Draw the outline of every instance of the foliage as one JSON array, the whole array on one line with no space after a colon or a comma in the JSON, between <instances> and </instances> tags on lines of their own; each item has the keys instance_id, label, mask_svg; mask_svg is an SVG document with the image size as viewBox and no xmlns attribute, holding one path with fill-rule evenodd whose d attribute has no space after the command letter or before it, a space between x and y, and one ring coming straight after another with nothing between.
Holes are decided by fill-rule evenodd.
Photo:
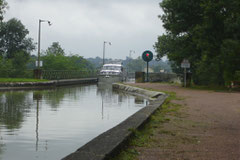
<instances>
[{"instance_id":1,"label":"foliage","mask_svg":"<svg viewBox=\"0 0 240 160\"><path fill-rule=\"evenodd\" d=\"M126 67L129 72L143 72L145 67L147 67L147 63L140 57L139 57L136 59L128 58L127 56L127 58L123 63ZM153 60L149 62L149 67L153 69L155 73L156 72L160 72L160 70L165 70L167 72L172 72L171 68L169 64L169 61L165 61L165 62L161 60L159 61L155 61L153 58Z\"/></svg>"},{"instance_id":2,"label":"foliage","mask_svg":"<svg viewBox=\"0 0 240 160\"><path fill-rule=\"evenodd\" d=\"M45 54L41 56L41 58L43 62L43 69L46 70L92 70L94 69L92 64L82 57L83 56L75 55L65 56L65 52L64 51L61 47L58 42L53 42L53 44L46 50Z\"/></svg>"},{"instance_id":3,"label":"foliage","mask_svg":"<svg viewBox=\"0 0 240 160\"><path fill-rule=\"evenodd\" d=\"M171 64L168 60L164 61L161 60L159 61L152 60L149 64L150 67L153 68L154 72L160 72L160 70L164 70L164 72L166 72L171 73L172 71Z\"/></svg>"},{"instance_id":4,"label":"foliage","mask_svg":"<svg viewBox=\"0 0 240 160\"><path fill-rule=\"evenodd\" d=\"M143 61L141 57L136 58L138 59L130 59L127 65L125 66L127 67L129 72L140 72L144 71L144 69L146 66L146 62Z\"/></svg>"},{"instance_id":5,"label":"foliage","mask_svg":"<svg viewBox=\"0 0 240 160\"><path fill-rule=\"evenodd\" d=\"M4 56L10 59L14 58L15 54L19 53L20 52L24 53L24 56L28 58L29 58L30 54L30 52L34 50L35 49L35 45L33 44L33 40L32 38L28 38L26 37L29 33L29 32L21 22L21 21L14 18L13 18L9 20L10 21L0 23L0 36L1 56L6 55Z\"/></svg>"},{"instance_id":6,"label":"foliage","mask_svg":"<svg viewBox=\"0 0 240 160\"><path fill-rule=\"evenodd\" d=\"M13 69L12 60L7 59L0 57L0 73L1 77L9 77L11 74L10 70L12 70Z\"/></svg>"},{"instance_id":7,"label":"foliage","mask_svg":"<svg viewBox=\"0 0 240 160\"><path fill-rule=\"evenodd\" d=\"M29 100L28 102L28 98L29 98L25 92L7 92L5 93L1 93L0 96L0 111L1 117L0 122L2 125L3 123L5 127L10 130L17 129L21 128L22 123L24 120L25 115L26 117L26 109L32 108L31 107L32 104Z\"/></svg>"},{"instance_id":8,"label":"foliage","mask_svg":"<svg viewBox=\"0 0 240 160\"><path fill-rule=\"evenodd\" d=\"M236 71L235 73L235 77L233 78L237 81L240 81L240 71Z\"/></svg>"},{"instance_id":9,"label":"foliage","mask_svg":"<svg viewBox=\"0 0 240 160\"><path fill-rule=\"evenodd\" d=\"M102 67L103 63L103 59L97 56L96 58L88 58L86 59L95 66L93 67L98 69ZM109 59L104 60L107 61L109 61Z\"/></svg>"},{"instance_id":10,"label":"foliage","mask_svg":"<svg viewBox=\"0 0 240 160\"><path fill-rule=\"evenodd\" d=\"M0 69L1 77L32 77L32 75L28 74L26 69L26 65L30 57L30 53L35 47L33 43L31 38L26 37L29 32L28 31L22 23L18 20L14 18L6 22L4 22L0 23L0 44L1 48L0 53Z\"/></svg>"},{"instance_id":11,"label":"foliage","mask_svg":"<svg viewBox=\"0 0 240 160\"><path fill-rule=\"evenodd\" d=\"M186 58L191 62L191 71L193 74L193 79L196 84L206 85L211 84L223 85L234 79L235 71L240 70L239 61L240 63L240 29L239 31L240 23L240 1L236 0L222 0L218 1L210 0L200 0L190 1L184 0L180 1L176 0L163 0L160 5L165 13L160 17L164 24L166 30L166 34L158 37L158 42L155 43L155 49L159 57L167 55L169 59L172 63L175 69L180 68L181 61Z\"/></svg>"},{"instance_id":12,"label":"foliage","mask_svg":"<svg viewBox=\"0 0 240 160\"><path fill-rule=\"evenodd\" d=\"M60 42L53 42L51 46L47 48L49 49L46 50L46 55L52 55L56 56L60 55L64 56L65 54L64 50L62 49L59 43Z\"/></svg>"},{"instance_id":13,"label":"foliage","mask_svg":"<svg viewBox=\"0 0 240 160\"><path fill-rule=\"evenodd\" d=\"M3 15L5 12L6 7L7 9L7 2L4 0L0 0L0 21L1 23L3 19Z\"/></svg>"}]
</instances>

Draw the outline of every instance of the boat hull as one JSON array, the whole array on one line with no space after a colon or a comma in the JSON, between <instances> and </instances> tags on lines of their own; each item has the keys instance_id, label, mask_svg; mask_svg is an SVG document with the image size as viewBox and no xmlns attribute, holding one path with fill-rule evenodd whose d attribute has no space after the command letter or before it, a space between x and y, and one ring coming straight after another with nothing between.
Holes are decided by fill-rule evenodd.
<instances>
[{"instance_id":1,"label":"boat hull","mask_svg":"<svg viewBox=\"0 0 240 160\"><path fill-rule=\"evenodd\" d=\"M123 82L123 78L124 80L123 76L116 76L110 75L112 76L108 76L100 75L102 76L98 76L98 82L103 83L112 83L119 82Z\"/></svg>"}]
</instances>

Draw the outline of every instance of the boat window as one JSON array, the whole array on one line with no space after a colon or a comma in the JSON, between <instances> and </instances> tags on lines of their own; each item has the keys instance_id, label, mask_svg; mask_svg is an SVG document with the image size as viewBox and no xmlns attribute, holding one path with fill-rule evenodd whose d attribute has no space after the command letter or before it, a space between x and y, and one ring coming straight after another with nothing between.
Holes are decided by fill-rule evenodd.
<instances>
[{"instance_id":1,"label":"boat window","mask_svg":"<svg viewBox=\"0 0 240 160\"><path fill-rule=\"evenodd\" d=\"M103 70L121 70L121 66L103 66Z\"/></svg>"}]
</instances>

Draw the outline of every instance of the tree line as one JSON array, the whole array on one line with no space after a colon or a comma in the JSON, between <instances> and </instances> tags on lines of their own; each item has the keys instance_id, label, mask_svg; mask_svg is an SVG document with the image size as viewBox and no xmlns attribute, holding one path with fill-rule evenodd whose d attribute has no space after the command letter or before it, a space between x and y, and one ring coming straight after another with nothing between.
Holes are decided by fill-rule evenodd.
<instances>
[{"instance_id":1,"label":"tree line","mask_svg":"<svg viewBox=\"0 0 240 160\"><path fill-rule=\"evenodd\" d=\"M21 21L15 18L13 18L7 21L4 21L4 14L8 6L6 0L0 0L0 73L1 77L32 77L32 72L27 72L29 70L35 69L35 62L38 58L30 53L36 49L36 43L34 43L32 38L28 37L29 32L27 28L23 25ZM58 42L53 42L51 46L45 51L41 52L41 59L43 62L43 70L84 70L88 71L94 69L92 64L82 57L76 54L67 55Z\"/></svg>"},{"instance_id":2,"label":"tree line","mask_svg":"<svg viewBox=\"0 0 240 160\"><path fill-rule=\"evenodd\" d=\"M182 72L181 65L182 60L186 58L190 61L191 65L192 78L194 83L200 85L227 85L232 81L240 81L239 71L240 71L240 24L240 0L182 0L164 0L159 4L165 14L159 16L163 23L166 33L158 37L158 41L154 45L156 51L159 57L167 56L172 63L173 70L176 72Z\"/></svg>"}]
</instances>

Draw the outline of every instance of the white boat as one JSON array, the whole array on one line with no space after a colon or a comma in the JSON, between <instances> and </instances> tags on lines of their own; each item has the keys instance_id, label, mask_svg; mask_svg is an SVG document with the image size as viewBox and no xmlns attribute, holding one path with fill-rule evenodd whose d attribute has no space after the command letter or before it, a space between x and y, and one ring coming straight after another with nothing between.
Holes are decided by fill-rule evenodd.
<instances>
[{"instance_id":1,"label":"white boat","mask_svg":"<svg viewBox=\"0 0 240 160\"><path fill-rule=\"evenodd\" d=\"M105 64L100 71L98 77L98 82L108 83L121 82L125 79L125 76L123 66L120 64Z\"/></svg>"}]
</instances>

